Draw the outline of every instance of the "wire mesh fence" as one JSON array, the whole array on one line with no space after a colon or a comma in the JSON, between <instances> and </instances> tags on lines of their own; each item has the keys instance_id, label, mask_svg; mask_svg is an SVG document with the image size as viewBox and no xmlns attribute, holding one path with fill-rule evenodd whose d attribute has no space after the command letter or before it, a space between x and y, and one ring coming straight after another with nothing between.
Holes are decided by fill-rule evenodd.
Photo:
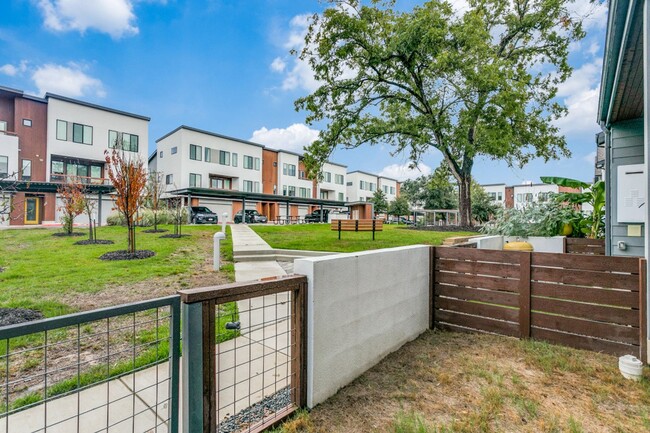
<instances>
[{"instance_id":1,"label":"wire mesh fence","mask_svg":"<svg viewBox=\"0 0 650 433\"><path fill-rule=\"evenodd\" d=\"M164 298L0 328L0 433L31 432L176 432L178 428L178 378L180 318L180 302L178 296Z\"/></svg>"},{"instance_id":2,"label":"wire mesh fence","mask_svg":"<svg viewBox=\"0 0 650 433\"><path fill-rule=\"evenodd\" d=\"M180 292L185 304L201 304L201 308L193 310L202 314L203 331L200 344L190 344L184 340L184 358L201 360L204 364L200 370L188 371L187 391L191 392L198 387L190 385L190 377L202 376L202 385L205 407L194 406L194 410L202 410L200 427L211 426L207 431L222 433L244 433L257 432L281 420L304 404L305 334L304 330L306 306L306 277L294 276L275 280L233 284L227 287L189 290ZM191 351L198 346L202 347L202 356L195 358ZM184 338L192 334L186 328ZM188 413L188 420L193 417Z\"/></svg>"}]
</instances>

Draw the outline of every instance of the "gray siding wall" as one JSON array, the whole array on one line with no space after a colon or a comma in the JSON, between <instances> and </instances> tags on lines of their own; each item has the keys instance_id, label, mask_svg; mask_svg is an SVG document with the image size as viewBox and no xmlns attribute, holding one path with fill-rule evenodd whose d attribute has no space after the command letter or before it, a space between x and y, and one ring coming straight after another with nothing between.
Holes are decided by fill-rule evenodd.
<instances>
[{"instance_id":1,"label":"gray siding wall","mask_svg":"<svg viewBox=\"0 0 650 433\"><path fill-rule=\"evenodd\" d=\"M609 212L606 239L608 250L613 255L644 256L644 244L645 228L642 223L642 237L627 237L627 228L629 224L617 222L617 175L618 167L622 165L639 164L644 164L643 125L643 118L629 121L621 122L612 125L609 135L609 162L606 174L607 192L609 196ZM617 246L618 241L624 241L627 246L627 250L620 250Z\"/></svg>"}]
</instances>

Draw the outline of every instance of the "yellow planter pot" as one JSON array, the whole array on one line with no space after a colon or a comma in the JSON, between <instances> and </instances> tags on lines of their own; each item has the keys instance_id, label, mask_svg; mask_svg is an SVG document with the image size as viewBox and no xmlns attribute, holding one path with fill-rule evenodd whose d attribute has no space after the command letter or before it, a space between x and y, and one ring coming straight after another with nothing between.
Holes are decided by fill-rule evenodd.
<instances>
[{"instance_id":1,"label":"yellow planter pot","mask_svg":"<svg viewBox=\"0 0 650 433\"><path fill-rule=\"evenodd\" d=\"M524 251L531 252L533 251L533 247L530 243L523 241L517 241L515 242L509 242L504 244L503 250L512 251Z\"/></svg>"}]
</instances>

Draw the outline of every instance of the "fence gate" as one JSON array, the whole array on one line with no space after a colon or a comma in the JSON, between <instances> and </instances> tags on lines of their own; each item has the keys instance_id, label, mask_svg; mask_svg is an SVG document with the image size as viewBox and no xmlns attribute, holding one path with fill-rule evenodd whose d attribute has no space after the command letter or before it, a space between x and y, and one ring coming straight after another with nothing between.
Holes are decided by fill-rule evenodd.
<instances>
[{"instance_id":1,"label":"fence gate","mask_svg":"<svg viewBox=\"0 0 650 433\"><path fill-rule=\"evenodd\" d=\"M646 361L646 260L637 258L585 255L517 252L455 248L432 247L431 258L431 326L460 331L479 331L523 338L533 338L578 348L604 352L616 355L633 354Z\"/></svg>"},{"instance_id":2,"label":"fence gate","mask_svg":"<svg viewBox=\"0 0 650 433\"><path fill-rule=\"evenodd\" d=\"M277 279L233 284L210 288L180 291L183 304L183 394L183 429L187 432L258 432L278 422L306 403L306 307L307 279L303 276L292 276Z\"/></svg>"}]
</instances>

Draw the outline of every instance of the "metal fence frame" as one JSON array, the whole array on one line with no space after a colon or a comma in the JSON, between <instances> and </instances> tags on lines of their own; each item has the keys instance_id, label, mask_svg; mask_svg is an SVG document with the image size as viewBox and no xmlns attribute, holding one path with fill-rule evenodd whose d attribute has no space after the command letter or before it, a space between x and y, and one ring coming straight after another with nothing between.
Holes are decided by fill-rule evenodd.
<instances>
[{"instance_id":1,"label":"metal fence frame","mask_svg":"<svg viewBox=\"0 0 650 433\"><path fill-rule=\"evenodd\" d=\"M24 323L15 324L0 328L0 340L8 341L13 338L21 337L36 333L47 333L59 329L74 326L78 326L97 321L164 307L170 307L170 329L169 360L170 364L169 417L169 431L173 433L178 432L179 420L179 373L180 351L180 296L173 295L167 297L104 308ZM103 383L134 372L134 370L96 383ZM43 401L47 402L63 396L55 396ZM4 355L9 359L10 353L8 352ZM4 415L8 419L10 410ZM43 374L47 375L47 365Z\"/></svg>"}]
</instances>

